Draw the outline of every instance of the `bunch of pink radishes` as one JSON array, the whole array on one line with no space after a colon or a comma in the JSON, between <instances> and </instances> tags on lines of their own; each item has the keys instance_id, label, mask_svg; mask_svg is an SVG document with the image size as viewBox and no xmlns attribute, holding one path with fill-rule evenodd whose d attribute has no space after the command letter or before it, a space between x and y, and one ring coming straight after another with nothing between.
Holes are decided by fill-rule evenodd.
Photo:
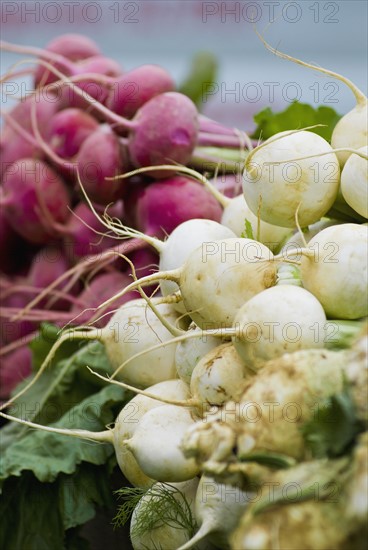
<instances>
[{"instance_id":1,"label":"bunch of pink radishes","mask_svg":"<svg viewBox=\"0 0 368 550\"><path fill-rule=\"evenodd\" d=\"M136 168L167 164L188 165L196 147L210 144L238 147L240 138L233 131L200 115L195 105L187 96L175 91L175 84L170 74L160 66L147 64L125 73L118 63L102 54L97 44L85 36L69 34L56 37L44 50L2 43L2 50L28 55L28 62L22 61L2 78L3 82L15 81L31 72L35 92L17 100L15 107L3 112L4 120L1 142L0 250L1 266L1 340L2 349L1 394L4 399L18 380L30 372L31 358L27 343L35 334L41 321L49 321L62 326L84 310L98 305L130 282L128 264L118 257L119 252L129 253L139 274L147 273L157 262L157 256L141 239L122 244L113 232L106 230L98 218L106 210L111 219L122 221L148 235L164 237L179 224L191 218L204 218L220 221L222 207L201 184L186 176L163 170L151 171L143 176L113 179ZM77 318L78 325L90 319L88 313ZM93 203L97 217L85 200L85 196ZM125 297L123 301L136 296L135 292ZM35 60L30 70L29 55Z\"/></svg>"}]
</instances>

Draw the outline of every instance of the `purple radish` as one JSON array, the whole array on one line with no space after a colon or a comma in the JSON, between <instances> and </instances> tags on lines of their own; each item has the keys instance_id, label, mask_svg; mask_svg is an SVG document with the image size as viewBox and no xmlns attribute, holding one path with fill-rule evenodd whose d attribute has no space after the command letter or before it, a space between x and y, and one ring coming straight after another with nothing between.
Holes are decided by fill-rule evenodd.
<instances>
[{"instance_id":1,"label":"purple radish","mask_svg":"<svg viewBox=\"0 0 368 550\"><path fill-rule=\"evenodd\" d=\"M34 257L28 274L27 281L30 286L41 289L48 287L52 282L68 270L69 263L65 255L61 249L55 246L48 246L41 249ZM70 306L70 302L66 300L60 299L53 300L51 297L43 299L38 305L38 308L50 308L60 310L67 310ZM74 284L70 290L67 286L69 281L65 281L57 287L56 290L64 290L69 293L76 294L78 290L79 286Z\"/></svg>"},{"instance_id":2,"label":"purple radish","mask_svg":"<svg viewBox=\"0 0 368 550\"><path fill-rule=\"evenodd\" d=\"M134 266L137 277L141 277L152 274L153 272L158 270L159 261L159 257L157 252L148 247L142 249L134 251L127 255L132 262Z\"/></svg>"},{"instance_id":3,"label":"purple radish","mask_svg":"<svg viewBox=\"0 0 368 550\"><path fill-rule=\"evenodd\" d=\"M16 232L22 236L28 241L35 244L46 244L50 238L50 230L44 223L44 218L41 211L45 207L54 220L64 224L70 215L69 209L70 199L65 184L55 171L42 161L28 158L24 158L15 162L9 167L4 175L2 193L0 205L3 209L7 220Z\"/></svg>"},{"instance_id":4,"label":"purple radish","mask_svg":"<svg viewBox=\"0 0 368 550\"><path fill-rule=\"evenodd\" d=\"M78 169L81 182L90 200L99 204L106 205L116 200L121 197L125 186L124 180L107 180L104 178L113 177L123 172L123 155L120 143L117 137L108 125L102 125L84 141L76 158L76 162Z\"/></svg>"},{"instance_id":5,"label":"purple radish","mask_svg":"<svg viewBox=\"0 0 368 550\"><path fill-rule=\"evenodd\" d=\"M79 61L96 55L100 55L101 52L99 46L90 38L84 35L75 33L70 33L66 34L60 35L53 39L46 45L45 50L58 54L60 54L73 61Z\"/></svg>"},{"instance_id":6,"label":"purple radish","mask_svg":"<svg viewBox=\"0 0 368 550\"><path fill-rule=\"evenodd\" d=\"M32 368L32 352L28 346L23 346L8 354L0 359L0 399L4 401L8 399L13 389L25 378L31 374Z\"/></svg>"},{"instance_id":7,"label":"purple radish","mask_svg":"<svg viewBox=\"0 0 368 550\"><path fill-rule=\"evenodd\" d=\"M141 109L137 112L132 122L128 145L130 156L134 164L138 167L142 167L177 163L186 165L190 159L198 138L198 112L193 102L185 95L175 92L167 92L153 98L143 105ZM165 178L170 176L171 172L156 170L149 174L156 178Z\"/></svg>"},{"instance_id":8,"label":"purple radish","mask_svg":"<svg viewBox=\"0 0 368 550\"><path fill-rule=\"evenodd\" d=\"M80 202L74 209L66 224L62 225L54 222L53 220L49 219L50 226L52 226L58 234L64 238L64 249L69 263L74 264L82 258L92 254L96 255L117 244L117 239L103 234L105 231L104 227L87 204ZM108 213L112 217L122 218L123 212L123 205L120 200L108 209ZM97 211L102 210L95 206ZM103 210L99 213L103 214Z\"/></svg>"},{"instance_id":9,"label":"purple radish","mask_svg":"<svg viewBox=\"0 0 368 550\"><path fill-rule=\"evenodd\" d=\"M48 43L44 51L45 53L44 58L48 60L47 53L48 53L61 55L67 59L74 62L86 59L93 56L100 55L100 50L96 43L88 37L78 34L73 34L71 33L58 36ZM35 85L36 87L41 83L41 79L45 83L46 73L48 73L47 69L41 66L38 66L36 71L35 78ZM52 74L48 75L52 78Z\"/></svg>"},{"instance_id":10,"label":"purple radish","mask_svg":"<svg viewBox=\"0 0 368 550\"><path fill-rule=\"evenodd\" d=\"M42 158L45 156L43 151L33 134L31 118L31 109L35 108L39 130L44 139L48 140L50 136L50 122L60 107L60 103L54 95L50 93L48 96L41 94L36 94L18 102L15 107L4 116L5 124L1 138L1 175L3 175L7 168L14 162L22 158Z\"/></svg>"},{"instance_id":11,"label":"purple radish","mask_svg":"<svg viewBox=\"0 0 368 550\"><path fill-rule=\"evenodd\" d=\"M0 322L1 337L0 339L3 344L7 344L23 338L35 330L37 325L33 322L29 320L23 320L11 321L7 319ZM33 296L31 294L16 292L10 293L1 299L1 307L8 308L14 308L14 310L19 310L24 308Z\"/></svg>"},{"instance_id":12,"label":"purple radish","mask_svg":"<svg viewBox=\"0 0 368 550\"><path fill-rule=\"evenodd\" d=\"M157 252L151 248L147 247L139 250L134 251L126 256L132 261L134 266L136 275L139 278L150 275L158 270L159 264L159 256ZM149 295L156 289L156 285L152 285L144 288L147 295ZM141 296L139 291L134 291L139 299ZM159 296L161 293L155 293L155 296ZM132 273L129 267L128 268L128 273ZM129 280L132 282L132 279Z\"/></svg>"},{"instance_id":13,"label":"purple radish","mask_svg":"<svg viewBox=\"0 0 368 550\"><path fill-rule=\"evenodd\" d=\"M176 92L168 92L160 94L152 98L139 109L132 120L121 117L84 92L50 64L43 62L45 66L77 94L87 100L89 104L93 108L108 121L128 130L129 134L127 142L130 157L134 165L138 167L156 166L163 164L181 164L185 165L189 162L198 139L198 112L193 102L186 95ZM19 53L35 53L36 49L21 47L2 41L2 49ZM154 170L150 175L154 178L169 177L170 173L166 171ZM39 51L35 55L40 55Z\"/></svg>"},{"instance_id":14,"label":"purple radish","mask_svg":"<svg viewBox=\"0 0 368 550\"><path fill-rule=\"evenodd\" d=\"M96 119L89 114L79 109L73 108L68 108L60 111L53 116L50 125L50 145L57 155L66 159L70 159L77 154L83 142L91 133L97 129L99 124Z\"/></svg>"},{"instance_id":15,"label":"purple radish","mask_svg":"<svg viewBox=\"0 0 368 550\"><path fill-rule=\"evenodd\" d=\"M74 65L72 76L79 77L86 75L86 79L81 79L77 82L77 86L86 94L90 96L95 100L103 104L107 101L111 87L119 76L122 74L122 68L115 60L102 56L94 56ZM70 88L63 88L62 99L64 107L74 107L84 109L91 107L91 103L76 93Z\"/></svg>"},{"instance_id":16,"label":"purple radish","mask_svg":"<svg viewBox=\"0 0 368 550\"><path fill-rule=\"evenodd\" d=\"M148 101L159 94L175 90L175 84L170 74L164 69L157 65L143 65L128 72L117 78L110 91L109 96L106 102L107 107L116 113L127 118L132 118L140 107Z\"/></svg>"},{"instance_id":17,"label":"purple radish","mask_svg":"<svg viewBox=\"0 0 368 550\"><path fill-rule=\"evenodd\" d=\"M179 224L191 219L206 219L220 221L222 214L222 208L218 201L200 184L185 176L176 176L165 180L154 182L138 192L135 198L136 202L134 213L134 227L147 235L161 239L172 232Z\"/></svg>"},{"instance_id":18,"label":"purple radish","mask_svg":"<svg viewBox=\"0 0 368 550\"><path fill-rule=\"evenodd\" d=\"M95 277L82 292L79 296L79 299L86 304L86 308L96 308L113 294L128 286L131 282L129 275L116 271L104 273ZM86 324L96 312L92 311L83 311L82 314L80 306L72 306L71 313L76 315L75 321L71 324ZM138 297L135 291L128 293L114 303L113 310L117 309L123 304ZM104 327L113 314L111 307L108 313L95 323L94 326L99 327ZM103 315L100 311L98 316Z\"/></svg>"}]
</instances>

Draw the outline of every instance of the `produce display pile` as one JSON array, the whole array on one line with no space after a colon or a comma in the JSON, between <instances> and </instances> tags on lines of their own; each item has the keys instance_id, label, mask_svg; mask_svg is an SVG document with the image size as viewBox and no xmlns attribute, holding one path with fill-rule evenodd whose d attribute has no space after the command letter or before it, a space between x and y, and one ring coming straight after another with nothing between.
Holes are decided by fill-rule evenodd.
<instances>
[{"instance_id":1,"label":"produce display pile","mask_svg":"<svg viewBox=\"0 0 368 550\"><path fill-rule=\"evenodd\" d=\"M216 77L216 63L209 53L198 54L186 81L179 86L162 66L146 65L124 72L117 62L104 56L97 44L83 35L59 35L43 49L1 42L2 50L21 56L1 79L3 84L32 77L35 91L2 112L0 216L1 298L1 460L0 545L8 549L58 549L95 548L89 532L95 516L105 512L109 531L128 533L112 546L145 550L272 550L363 550L366 545L368 501L368 273L368 187L367 98L349 79L275 50L260 36L264 46L279 57L338 79L353 92L357 105L347 114L294 102L281 114L266 108L254 118L258 126L251 136L243 129L229 128L201 114L201 94Z\"/></svg>"}]
</instances>

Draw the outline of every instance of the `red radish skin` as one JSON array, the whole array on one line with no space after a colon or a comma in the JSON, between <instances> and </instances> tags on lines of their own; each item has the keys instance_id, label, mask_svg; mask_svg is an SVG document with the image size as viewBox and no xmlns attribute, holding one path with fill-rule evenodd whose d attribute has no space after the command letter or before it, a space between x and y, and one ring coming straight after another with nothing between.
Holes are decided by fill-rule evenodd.
<instances>
[{"instance_id":1,"label":"red radish skin","mask_svg":"<svg viewBox=\"0 0 368 550\"><path fill-rule=\"evenodd\" d=\"M113 177L123 172L123 168L122 163L123 157L119 141L117 137L108 125L102 125L84 141L77 156L76 161L81 182L90 200L99 204L106 205L116 200L122 196L122 190L125 185L124 180L106 180L107 177Z\"/></svg>"},{"instance_id":2,"label":"red radish skin","mask_svg":"<svg viewBox=\"0 0 368 550\"><path fill-rule=\"evenodd\" d=\"M146 103L137 112L133 120L132 130L129 135L128 148L133 164L138 167L152 166L177 163L185 165L189 162L196 144L198 135L198 112L193 102L187 97L182 94L174 92L168 92L156 96ZM166 178L173 174L167 171L153 170L150 176L157 178Z\"/></svg>"},{"instance_id":3,"label":"red radish skin","mask_svg":"<svg viewBox=\"0 0 368 550\"><path fill-rule=\"evenodd\" d=\"M41 249L34 257L28 274L27 281L30 286L43 289L47 287L56 279L68 270L69 264L66 256L61 249L55 246L48 246ZM71 302L61 299L57 299L52 302L52 309L61 310L69 309ZM45 298L38 305L39 309L46 307L50 300ZM69 281L66 281L55 289L57 290L64 290ZM70 291L73 295L77 292L79 285L74 284Z\"/></svg>"},{"instance_id":4,"label":"red radish skin","mask_svg":"<svg viewBox=\"0 0 368 550\"><path fill-rule=\"evenodd\" d=\"M0 201L0 205L3 209L7 220L16 232L22 236L28 241L35 244L46 244L50 238L50 232L43 222L43 218L40 210L43 204L47 209L54 220L64 224L70 215L69 209L70 203L69 194L63 181L52 168L42 161L26 158L14 162L6 171L3 181L3 194Z\"/></svg>"},{"instance_id":5,"label":"red radish skin","mask_svg":"<svg viewBox=\"0 0 368 550\"><path fill-rule=\"evenodd\" d=\"M23 338L32 332L36 329L36 324L28 320L19 320L15 321L5 320L1 320L0 326L1 336L0 340L3 344L7 344ZM24 308L33 296L23 293L14 292L1 299L1 307L21 309Z\"/></svg>"},{"instance_id":6,"label":"red radish skin","mask_svg":"<svg viewBox=\"0 0 368 550\"><path fill-rule=\"evenodd\" d=\"M31 109L35 108L39 130L44 139L49 140L50 134L50 123L60 107L60 102L57 101L57 97L50 93L47 96L43 94L37 94L20 101L16 105L8 114L4 116L5 122L1 138L1 177L5 173L6 169L14 162L22 158L43 158L45 155L33 134L31 118ZM19 132L19 127L25 134ZM28 139L24 136L27 135Z\"/></svg>"},{"instance_id":7,"label":"red radish skin","mask_svg":"<svg viewBox=\"0 0 368 550\"><path fill-rule=\"evenodd\" d=\"M8 354L0 359L0 400L7 400L9 397L12 390L16 387L18 383L31 374L32 366L32 352L28 346L23 346Z\"/></svg>"},{"instance_id":8,"label":"red radish skin","mask_svg":"<svg viewBox=\"0 0 368 550\"><path fill-rule=\"evenodd\" d=\"M164 238L174 230L180 224L190 219L208 219L220 222L222 214L222 207L214 197L200 184L191 179L184 176L176 176L162 181L154 182L139 192L136 198L136 205L134 211L134 227L146 234L160 239Z\"/></svg>"},{"instance_id":9,"label":"red radish skin","mask_svg":"<svg viewBox=\"0 0 368 550\"><path fill-rule=\"evenodd\" d=\"M131 278L126 274L115 271L109 273L105 273L97 276L89 283L79 296L79 299L86 304L86 308L96 308L114 293L119 291L127 286L131 282ZM81 315L81 308L78 306L72 306L71 313L76 315L75 324L79 325L87 323L95 313L94 311L84 311ZM134 291L128 293L113 303L113 310L117 309L123 304L138 297ZM114 313L109 313L96 323L93 323L95 327L103 328ZM110 307L109 311L113 311Z\"/></svg>"},{"instance_id":10,"label":"red radish skin","mask_svg":"<svg viewBox=\"0 0 368 550\"><path fill-rule=\"evenodd\" d=\"M96 217L87 204L83 203L79 203L74 209L72 214L64 231L64 248L69 262L73 264L85 257L92 254L98 254L109 248L113 247L117 244L117 240L107 235L102 236L96 232L105 233L104 227ZM110 215L121 219L123 210L121 201L119 201L107 210Z\"/></svg>"},{"instance_id":11,"label":"red radish skin","mask_svg":"<svg viewBox=\"0 0 368 550\"><path fill-rule=\"evenodd\" d=\"M157 65L143 65L128 72L117 78L110 91L106 104L109 109L122 116L128 118L132 118L140 107L148 101L159 94L175 90L175 84L170 74L164 69Z\"/></svg>"},{"instance_id":12,"label":"red radish skin","mask_svg":"<svg viewBox=\"0 0 368 550\"><path fill-rule=\"evenodd\" d=\"M136 275L140 277L152 274L153 272L158 270L159 260L159 256L156 251L148 247L143 249L134 251L127 255L133 264L135 269ZM147 291L147 287L145 290Z\"/></svg>"},{"instance_id":13,"label":"red radish skin","mask_svg":"<svg viewBox=\"0 0 368 550\"><path fill-rule=\"evenodd\" d=\"M98 46L94 41L87 37L79 34L73 34L71 33L58 36L48 43L45 49L45 57L47 60L47 52L61 55L70 60L76 62L93 56L100 55L100 50ZM44 78L45 72L48 73L47 69L41 66L38 66L36 71L35 78L35 86L37 87Z\"/></svg>"},{"instance_id":14,"label":"red radish skin","mask_svg":"<svg viewBox=\"0 0 368 550\"><path fill-rule=\"evenodd\" d=\"M105 104L109 95L111 86L122 73L122 68L117 62L110 58L103 56L95 56L75 64L72 76L91 75L87 78L82 80L77 83L78 87L87 94L100 103ZM71 88L67 87L62 90L62 102L65 107L73 107L83 109L91 108L91 102L75 93ZM93 112L98 116L96 112L92 109ZM104 79L100 77L108 77Z\"/></svg>"},{"instance_id":15,"label":"red radish skin","mask_svg":"<svg viewBox=\"0 0 368 550\"><path fill-rule=\"evenodd\" d=\"M85 139L98 128L98 124L97 120L87 113L79 109L73 108L67 108L55 114L51 121L50 128L50 145L56 154L65 159L70 159L76 155Z\"/></svg>"},{"instance_id":16,"label":"red radish skin","mask_svg":"<svg viewBox=\"0 0 368 550\"><path fill-rule=\"evenodd\" d=\"M137 112L133 120L129 120L114 113L89 95L84 96L83 91L50 64L47 64L47 68L62 80L63 85L70 87L73 91L88 101L89 105L107 120L114 123L119 127L127 129L129 133L127 145L132 162L135 166L141 167L148 166L157 166L166 163L187 165L197 144L199 123L198 118L198 112L193 102L185 95L175 92L167 92L154 97L142 106ZM30 52L33 48L24 48L2 41L2 48L8 51L21 53ZM156 178L167 177L173 175L166 171L154 170L151 175Z\"/></svg>"}]
</instances>

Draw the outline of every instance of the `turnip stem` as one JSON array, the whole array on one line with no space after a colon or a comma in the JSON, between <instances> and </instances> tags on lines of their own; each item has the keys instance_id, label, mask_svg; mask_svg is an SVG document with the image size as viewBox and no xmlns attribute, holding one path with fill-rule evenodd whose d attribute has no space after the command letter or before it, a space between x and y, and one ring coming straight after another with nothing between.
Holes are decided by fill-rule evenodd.
<instances>
[{"instance_id":1,"label":"turnip stem","mask_svg":"<svg viewBox=\"0 0 368 550\"><path fill-rule=\"evenodd\" d=\"M358 156L368 161L368 155L361 151L351 148L338 148L336 149L331 149L330 151L320 152L311 155L285 160L270 161L266 164L280 164L284 163L293 162L315 158L321 156L329 155L333 153L342 152L349 152Z\"/></svg>"},{"instance_id":2,"label":"turnip stem","mask_svg":"<svg viewBox=\"0 0 368 550\"><path fill-rule=\"evenodd\" d=\"M113 430L107 430L100 432L95 432L87 430L68 429L56 428L35 423L0 412L0 416L1 416L8 420L19 423L28 427L42 430L51 433L75 437L91 441L99 442L104 443L109 443L113 444Z\"/></svg>"},{"instance_id":3,"label":"turnip stem","mask_svg":"<svg viewBox=\"0 0 368 550\"><path fill-rule=\"evenodd\" d=\"M121 297L131 290L135 290L140 286L149 286L153 282L157 282L161 280L170 280L178 283L181 273L181 269L176 269L174 270L154 273L154 274L143 277L137 281L135 281L126 287L121 291L110 298L101 304L97 309L103 308L111 304L117 299Z\"/></svg>"},{"instance_id":4,"label":"turnip stem","mask_svg":"<svg viewBox=\"0 0 368 550\"><path fill-rule=\"evenodd\" d=\"M71 62L63 56L54 52L35 47L29 46L22 46L4 41L0 41L0 48L6 51L43 58L46 58L59 64L67 68L70 68Z\"/></svg>"},{"instance_id":5,"label":"turnip stem","mask_svg":"<svg viewBox=\"0 0 368 550\"><path fill-rule=\"evenodd\" d=\"M130 130L134 130L137 126L136 122L123 118L110 110L83 90L74 84L72 80L52 65L42 59L38 59L38 64L43 66L56 76L66 85L72 89L74 93L81 97L89 103L100 113L106 117L106 119L116 123L121 126ZM0 41L0 49L8 51L15 51L9 48L18 47L3 41ZM35 59L24 59L17 64L35 63ZM48 85L44 87L48 89Z\"/></svg>"},{"instance_id":6,"label":"turnip stem","mask_svg":"<svg viewBox=\"0 0 368 550\"><path fill-rule=\"evenodd\" d=\"M326 340L325 345L327 349L337 350L349 348L361 332L365 322L363 321L357 321L341 320L331 320L327 321L327 331L331 333L326 335ZM333 328L329 331L329 327Z\"/></svg>"},{"instance_id":7,"label":"turnip stem","mask_svg":"<svg viewBox=\"0 0 368 550\"><path fill-rule=\"evenodd\" d=\"M82 183L78 170L77 170L76 174L78 183L87 202L92 211L95 216L105 227L114 232L122 238L130 238L135 237L141 239L156 249L157 252L161 253L164 247L164 243L158 239L154 237L145 234L137 230L128 227L119 222L119 224L115 223L106 213L101 217L95 209L93 204L87 194ZM108 180L117 178L105 178Z\"/></svg>"},{"instance_id":8,"label":"turnip stem","mask_svg":"<svg viewBox=\"0 0 368 550\"><path fill-rule=\"evenodd\" d=\"M155 350L159 349L165 345L177 343L193 338L199 339L203 336L213 336L221 338L228 336L236 336L236 329L229 328L221 329L215 329L203 331L199 334L196 332L186 332L179 336L174 337L169 342L160 343L145 349L135 354L130 357L125 361L116 369L110 379L114 379L118 373L128 364L135 359Z\"/></svg>"},{"instance_id":9,"label":"turnip stem","mask_svg":"<svg viewBox=\"0 0 368 550\"><path fill-rule=\"evenodd\" d=\"M310 130L319 127L323 127L326 125L320 124L309 126L303 128L282 132L282 135L277 135L277 137L273 137L267 140L256 147L250 152L245 161L245 168L250 174L252 171L252 167L249 166L254 155L261 149L270 145L270 143L273 143L294 134ZM280 161L276 161L275 164L276 164ZM291 162L289 160L284 162ZM328 152L331 153L331 151Z\"/></svg>"},{"instance_id":10,"label":"turnip stem","mask_svg":"<svg viewBox=\"0 0 368 550\"><path fill-rule=\"evenodd\" d=\"M175 400L171 400L158 395L153 394L147 391L114 379L111 377L104 376L98 373L87 367L90 372L97 377L102 380L109 383L116 385L133 392L158 401L168 404L187 407L194 407L197 403L196 401L189 399L185 401ZM166 345L166 343L162 343L161 345Z\"/></svg>"},{"instance_id":11,"label":"turnip stem","mask_svg":"<svg viewBox=\"0 0 368 550\"><path fill-rule=\"evenodd\" d=\"M183 545L176 550L188 550L192 548L212 531L213 526L209 523L203 523L202 525L195 535L188 541Z\"/></svg>"},{"instance_id":12,"label":"turnip stem","mask_svg":"<svg viewBox=\"0 0 368 550\"><path fill-rule=\"evenodd\" d=\"M84 326L81 332L80 328L77 330L70 330L66 332L57 340L48 353L41 366L31 381L16 394L0 406L0 410L1 410L9 406L15 401L29 390L39 379L46 368L53 358L56 352L63 343L71 339L75 340L79 339L84 340L92 340L99 339L101 334L101 330Z\"/></svg>"},{"instance_id":13,"label":"turnip stem","mask_svg":"<svg viewBox=\"0 0 368 550\"><path fill-rule=\"evenodd\" d=\"M257 35L267 49L274 54L280 58L288 60L305 67L315 70L319 72L337 79L341 81L349 87L353 93L356 99L358 105L365 105L367 102L367 98L363 92L349 79L333 71L319 67L310 63L305 62L299 59L295 58L280 51L274 48L264 39L260 33L256 30Z\"/></svg>"},{"instance_id":14,"label":"turnip stem","mask_svg":"<svg viewBox=\"0 0 368 550\"><path fill-rule=\"evenodd\" d=\"M15 316L12 320L13 321L19 320L22 316L22 312L26 313L31 309L66 279L76 274L78 279L83 272L91 270L93 266L100 265L104 261L113 261L124 252L127 253L143 248L147 244L142 240L132 239L128 241L106 250L104 252L88 256L78 264L64 273L46 288L36 297L27 304L20 313Z\"/></svg>"},{"instance_id":15,"label":"turnip stem","mask_svg":"<svg viewBox=\"0 0 368 550\"><path fill-rule=\"evenodd\" d=\"M224 208L231 200L226 197L213 186L205 176L195 170L189 168L185 166L177 165L159 165L155 166L139 168L130 172L110 178L105 178L110 180L121 179L127 178L141 173L148 172L159 169L164 171L168 171L172 172L173 170L180 173L183 173L191 177L195 180L201 182L211 193L218 201Z\"/></svg>"}]
</instances>

